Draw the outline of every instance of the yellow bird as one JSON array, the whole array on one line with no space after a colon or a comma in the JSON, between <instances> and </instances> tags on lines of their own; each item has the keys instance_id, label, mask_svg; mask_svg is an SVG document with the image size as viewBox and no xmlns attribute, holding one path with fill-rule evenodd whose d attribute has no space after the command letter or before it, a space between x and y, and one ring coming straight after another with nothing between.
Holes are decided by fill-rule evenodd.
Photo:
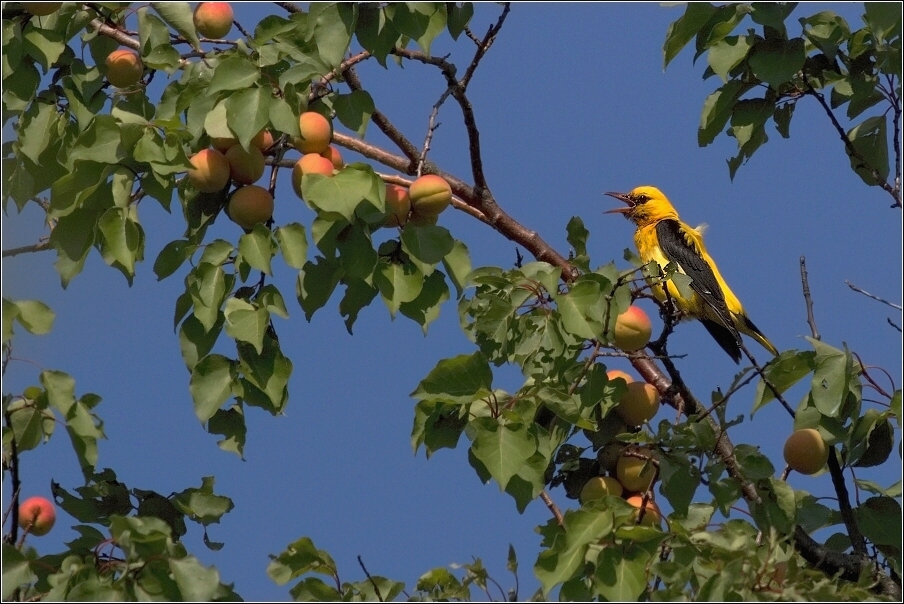
<instances>
[{"instance_id":1,"label":"yellow bird","mask_svg":"<svg viewBox=\"0 0 904 604\"><path fill-rule=\"evenodd\" d=\"M708 253L703 242L702 228L695 229L681 221L674 207L660 190L651 186L640 186L627 193L605 193L625 203L627 207L610 210L604 213L620 213L637 225L634 240L641 259L645 264L654 260L663 268L671 262L676 262L679 271L691 279L690 287L692 291L690 299L683 295L671 280L665 283L669 295L687 316L698 319L717 342L737 364L741 358L741 332L753 338L774 355L778 354L777 350L748 317L741 303L723 279L715 263ZM653 293L661 302L667 299L662 285L653 286Z\"/></svg>"}]
</instances>

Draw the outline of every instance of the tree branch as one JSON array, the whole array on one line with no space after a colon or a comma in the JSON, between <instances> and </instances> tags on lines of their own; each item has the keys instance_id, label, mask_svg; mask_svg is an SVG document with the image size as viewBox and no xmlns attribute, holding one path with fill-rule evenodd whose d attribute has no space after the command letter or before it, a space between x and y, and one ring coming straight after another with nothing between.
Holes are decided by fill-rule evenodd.
<instances>
[{"instance_id":1,"label":"tree branch","mask_svg":"<svg viewBox=\"0 0 904 604\"><path fill-rule=\"evenodd\" d=\"M38 252L53 249L48 240L32 245L9 249L2 251L2 258L12 257L20 254Z\"/></svg>"},{"instance_id":2,"label":"tree branch","mask_svg":"<svg viewBox=\"0 0 904 604\"><path fill-rule=\"evenodd\" d=\"M878 185L892 196L895 202L891 207L902 207L900 195L888 182L884 180L876 168L868 164L855 148L843 128L838 121L822 94L813 87L808 78L804 77L807 88L805 93L815 97L823 108L843 142L847 150L849 155L859 161L864 168L868 170Z\"/></svg>"},{"instance_id":3,"label":"tree branch","mask_svg":"<svg viewBox=\"0 0 904 604\"><path fill-rule=\"evenodd\" d=\"M903 310L902 306L898 305L876 296L871 294L860 288L854 285L849 281L845 281L849 288L866 296L872 299L883 303L894 308L899 311Z\"/></svg>"},{"instance_id":4,"label":"tree branch","mask_svg":"<svg viewBox=\"0 0 904 604\"><path fill-rule=\"evenodd\" d=\"M830 447L827 461L833 486L836 492L839 505L839 509L855 554L867 557L866 542L857 524L852 507L842 471L839 464L834 447Z\"/></svg>"},{"instance_id":5,"label":"tree branch","mask_svg":"<svg viewBox=\"0 0 904 604\"><path fill-rule=\"evenodd\" d=\"M813 305L808 280L805 257L801 255L800 260L800 267L802 287L807 313L807 320L811 330L812 337L817 340L821 340L816 324L813 309Z\"/></svg>"}]
</instances>

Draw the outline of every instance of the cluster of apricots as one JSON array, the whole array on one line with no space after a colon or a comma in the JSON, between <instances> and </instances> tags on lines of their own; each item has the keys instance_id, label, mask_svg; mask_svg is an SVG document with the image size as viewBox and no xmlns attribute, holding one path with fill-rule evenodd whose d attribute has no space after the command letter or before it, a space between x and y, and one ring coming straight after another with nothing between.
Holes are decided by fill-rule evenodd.
<instances>
[{"instance_id":1,"label":"cluster of apricots","mask_svg":"<svg viewBox=\"0 0 904 604\"><path fill-rule=\"evenodd\" d=\"M579 499L583 503L609 495L621 497L638 509L638 517L642 506L644 511L639 523L650 525L659 525L662 518L661 512L650 494L644 506L644 494L649 492L657 475L657 454L649 448L636 446L625 447L613 442L601 449L599 456L602 471L608 475L595 476L586 482L580 492ZM651 385L635 380L628 374L619 370L610 370L607 374L609 381L618 384L620 379L626 386L620 395L614 413L626 430L636 428L651 420L660 408L660 397L658 391Z\"/></svg>"},{"instance_id":2,"label":"cluster of apricots","mask_svg":"<svg viewBox=\"0 0 904 604\"><path fill-rule=\"evenodd\" d=\"M190 158L192 167L187 174L193 186L199 191L205 193L218 193L234 182L239 186L230 198L226 210L229 217L237 224L250 231L256 223L269 221L272 217L274 202L272 195L264 188L253 184L263 176L265 169L264 151L273 145L273 137L269 131L263 130L253 137L247 150L234 138L211 138L211 148L201 150Z\"/></svg>"}]
</instances>

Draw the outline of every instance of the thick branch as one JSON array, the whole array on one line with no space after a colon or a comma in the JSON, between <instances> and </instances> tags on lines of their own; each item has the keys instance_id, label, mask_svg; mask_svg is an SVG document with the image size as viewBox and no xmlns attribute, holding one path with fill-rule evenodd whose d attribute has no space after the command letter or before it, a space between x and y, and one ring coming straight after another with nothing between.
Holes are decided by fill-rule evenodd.
<instances>
[{"instance_id":1,"label":"thick branch","mask_svg":"<svg viewBox=\"0 0 904 604\"><path fill-rule=\"evenodd\" d=\"M839 510L847 530L855 555L867 556L866 542L858 527L850 501L849 494L845 483L844 476L839 464L834 447L830 447L827 463L829 468L833 486L836 492L839 505Z\"/></svg>"},{"instance_id":2,"label":"thick branch","mask_svg":"<svg viewBox=\"0 0 904 604\"><path fill-rule=\"evenodd\" d=\"M108 25L99 19L93 19L89 24L89 26L105 36L112 38L120 44L136 50L140 50L140 45L138 41L124 32Z\"/></svg>"}]
</instances>

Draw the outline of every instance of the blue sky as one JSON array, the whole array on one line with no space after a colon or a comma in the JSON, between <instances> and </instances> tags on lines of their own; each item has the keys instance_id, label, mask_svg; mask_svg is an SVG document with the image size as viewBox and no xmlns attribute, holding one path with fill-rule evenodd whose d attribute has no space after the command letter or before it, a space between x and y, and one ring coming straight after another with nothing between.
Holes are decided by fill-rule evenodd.
<instances>
[{"instance_id":1,"label":"blue sky","mask_svg":"<svg viewBox=\"0 0 904 604\"><path fill-rule=\"evenodd\" d=\"M353 336L347 335L334 299L307 323L293 296L296 272L278 262L275 281L290 304L290 320L275 319L281 345L295 366L286 416L276 418L250 407L245 462L219 449L195 418L172 319L186 267L159 284L151 268L158 251L184 231L181 213L168 214L149 199L138 210L147 235L146 258L131 287L95 253L66 291L60 288L52 251L4 260L3 296L15 299L41 299L57 314L53 333L39 338L18 332L3 392L21 392L45 367L74 375L77 395L93 391L105 399L98 408L108 440L100 443L100 468L112 467L125 484L166 494L200 484L202 476L216 476L216 492L232 497L237 507L209 530L212 540L227 542L219 553L204 549L199 528L191 527L185 544L248 600L288 599L288 593L264 575L268 557L304 535L336 558L344 581L363 579L355 557L361 555L370 572L404 581L411 590L418 576L430 568L482 558L506 589L513 583L504 571L508 544L514 544L521 564L522 599L536 589L531 570L540 542L533 529L550 517L542 502L533 502L522 516L494 482L483 486L468 464L466 442L427 459L410 448L413 401L408 395L439 360L474 350L460 330L454 302L447 303L425 339L417 325L401 316L393 322L379 300L361 313ZM601 214L619 203L601 194L652 183L668 194L686 223L708 223L707 247L754 322L780 349L807 348L809 331L800 282L799 257L806 256L816 318L824 343L855 350L866 364L884 367L901 386L901 337L886 321L901 324L901 313L848 289L846 280L895 303L901 303L901 216L881 189L866 187L854 173L826 116L811 98L798 104L787 141L770 128L770 140L730 182L725 160L736 153L735 140L722 136L703 150L696 143L701 104L718 83L702 79L703 59L695 66L688 48L663 73L661 48L667 27L684 9L653 4L516 4L468 90L480 128L486 176L497 200L508 213L567 255L566 223L580 215L590 232L591 264L619 263L632 241L633 227L621 217ZM439 73L416 63L384 70L373 61L358 68L378 107L413 141L423 140L431 107L445 88ZM688 354L677 363L691 389L704 401L716 387L727 388L738 369L697 323L685 323L670 340L670 352ZM80 486L81 474L65 434L60 429L48 444L22 457L23 495L48 495L51 479L70 489ZM758 444L778 468L791 420L774 404L749 419L752 387L731 400L728 415L745 415L744 423L731 431L735 442ZM473 265L512 266L517 246L466 215L449 210L440 221L469 246ZM461 113L447 101L430 157L443 169L471 182ZM3 249L34 243L44 232L41 215L32 208L18 215L12 205L3 220ZM285 171L277 189L275 221L311 223L312 214L294 195ZM58 551L74 536L71 519L62 514L52 534L32 542L43 554ZM433 54L446 55L464 69L473 47L463 38L455 45L446 36L434 43ZM789 21L827 8L843 14L855 28L863 5L801 5ZM274 5L237 4L237 18L249 31ZM792 487L833 497L827 477L791 476ZM471 28L481 33L498 17L498 5L479 5ZM899 479L901 467L892 459L887 467L862 474L886 485ZM502 368L493 385L514 391L520 384L519 371ZM239 228L221 218L207 236L238 240ZM550 493L561 507L574 507L558 488ZM365 139L382 146L386 142L372 125ZM768 355L753 344L751 350L764 362ZM789 399L794 405L804 392L793 391Z\"/></svg>"}]
</instances>

